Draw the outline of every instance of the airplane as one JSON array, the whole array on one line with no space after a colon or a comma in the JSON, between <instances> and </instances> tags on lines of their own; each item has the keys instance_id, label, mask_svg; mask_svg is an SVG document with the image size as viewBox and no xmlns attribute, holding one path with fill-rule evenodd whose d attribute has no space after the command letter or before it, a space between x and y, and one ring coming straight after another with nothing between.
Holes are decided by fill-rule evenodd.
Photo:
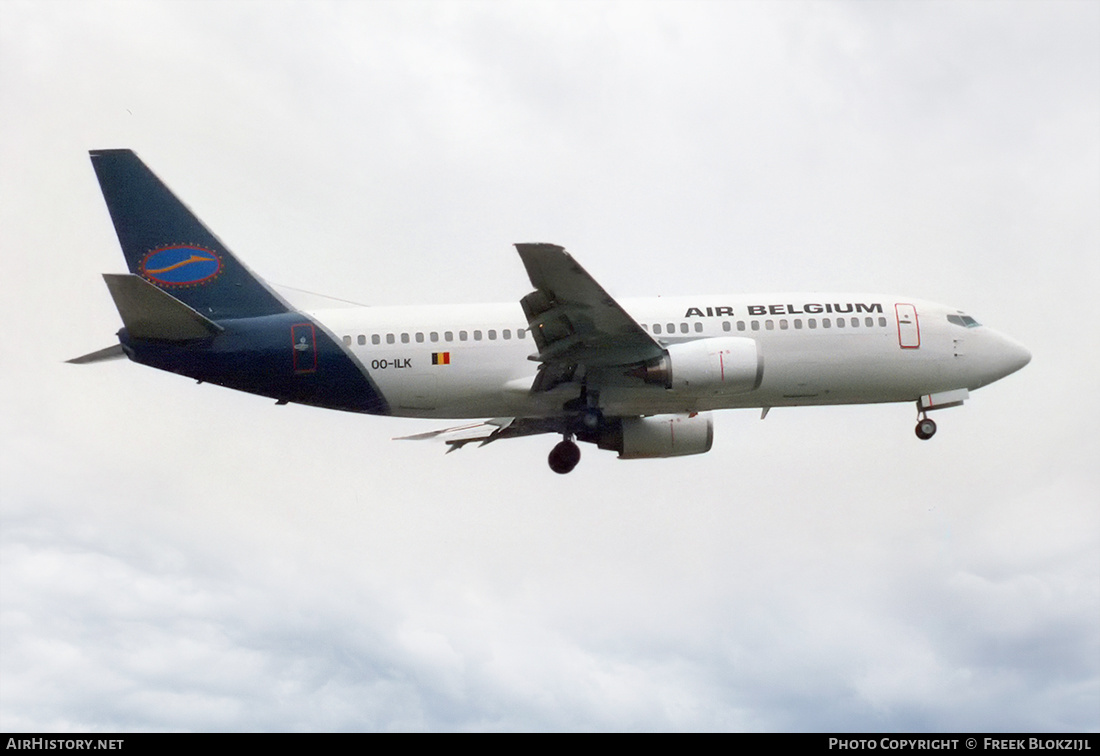
<instances>
[{"instance_id":1,"label":"airplane","mask_svg":"<svg viewBox=\"0 0 1100 756\"><path fill-rule=\"evenodd\" d=\"M115 345L69 361L82 364L123 357L140 364L276 400L364 414L481 421L402 438L443 439L451 452L465 445L540 434L561 436L547 458L554 473L570 473L580 461L579 440L616 452L622 460L705 454L713 443L713 410L759 408L763 419L772 407L914 402L917 410L916 436L927 441L937 430L928 412L961 405L973 391L1023 368L1032 358L1027 348L954 308L919 299L868 293L796 293L615 299L561 246L545 243L515 244L534 290L514 302L498 304L350 307L298 310L244 264L170 191L131 149L92 150L89 154L130 273L102 275L124 324Z\"/></svg>"}]
</instances>

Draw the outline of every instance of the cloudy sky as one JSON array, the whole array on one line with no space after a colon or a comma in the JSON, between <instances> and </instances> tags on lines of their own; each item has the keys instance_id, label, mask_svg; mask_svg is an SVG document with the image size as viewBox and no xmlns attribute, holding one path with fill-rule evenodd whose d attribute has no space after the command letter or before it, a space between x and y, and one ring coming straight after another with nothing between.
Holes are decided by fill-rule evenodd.
<instances>
[{"instance_id":1,"label":"cloudy sky","mask_svg":"<svg viewBox=\"0 0 1100 756\"><path fill-rule=\"evenodd\" d=\"M1100 344L1092 331L1100 271L1100 6L1092 2L751 3L6 2L0 3L0 299L5 345L0 357L0 728L8 730L1097 730L1100 726ZM390 441L440 424L364 417L274 403L121 362L75 367L62 361L111 344L120 321L99 275L125 269L86 151L130 146L257 272L276 283L371 304L514 301L530 290L512 242L563 243L615 296L827 289L887 291L954 304L1027 345L1035 356L1027 368L940 415L935 441L917 441L911 405L720 413L713 452L687 459L624 462L589 447L574 474L556 477L544 463L553 438L524 439L446 455L438 444Z\"/></svg>"}]
</instances>

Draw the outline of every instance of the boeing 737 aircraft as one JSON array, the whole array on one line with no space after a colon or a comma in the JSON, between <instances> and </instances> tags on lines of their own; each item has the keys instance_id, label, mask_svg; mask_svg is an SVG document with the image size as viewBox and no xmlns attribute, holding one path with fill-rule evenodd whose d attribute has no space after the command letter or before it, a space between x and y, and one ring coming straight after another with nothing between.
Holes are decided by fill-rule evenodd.
<instances>
[{"instance_id":1,"label":"boeing 737 aircraft","mask_svg":"<svg viewBox=\"0 0 1100 756\"><path fill-rule=\"evenodd\" d=\"M923 300L870 293L770 294L615 300L562 247L538 242L515 245L534 289L514 303L297 310L241 262L130 150L95 150L90 155L130 273L103 275L124 324L116 345L70 361L84 363L125 356L134 362L277 400L374 415L484 420L407 438L444 438L450 449L541 433L561 436L548 457L552 470L568 474L580 460L579 440L616 452L623 460L702 454L712 447L714 409L793 406L915 402L917 411L916 436L929 440L937 430L929 411L963 404L971 391L1016 372L1030 361L1029 350L959 310Z\"/></svg>"}]
</instances>

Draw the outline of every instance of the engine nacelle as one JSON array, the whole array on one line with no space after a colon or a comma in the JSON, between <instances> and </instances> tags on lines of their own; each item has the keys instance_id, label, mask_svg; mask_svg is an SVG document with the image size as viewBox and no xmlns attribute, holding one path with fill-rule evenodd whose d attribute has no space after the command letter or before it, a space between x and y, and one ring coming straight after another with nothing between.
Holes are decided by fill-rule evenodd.
<instances>
[{"instance_id":1,"label":"engine nacelle","mask_svg":"<svg viewBox=\"0 0 1100 756\"><path fill-rule=\"evenodd\" d=\"M763 378L763 361L754 339L739 337L716 337L669 345L665 356L647 364L632 374L651 384L662 385L666 388L709 393L744 393L758 388Z\"/></svg>"},{"instance_id":2,"label":"engine nacelle","mask_svg":"<svg viewBox=\"0 0 1100 756\"><path fill-rule=\"evenodd\" d=\"M713 438L713 422L709 411L692 415L672 414L624 418L604 430L597 442L600 448L618 451L621 459L661 458L705 453L711 449Z\"/></svg>"}]
</instances>

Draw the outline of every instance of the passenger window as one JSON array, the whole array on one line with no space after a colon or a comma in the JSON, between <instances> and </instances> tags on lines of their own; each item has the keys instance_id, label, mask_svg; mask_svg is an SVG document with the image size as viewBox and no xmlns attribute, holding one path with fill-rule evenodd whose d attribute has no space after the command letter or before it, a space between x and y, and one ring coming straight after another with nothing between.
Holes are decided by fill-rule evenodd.
<instances>
[{"instance_id":1,"label":"passenger window","mask_svg":"<svg viewBox=\"0 0 1100 756\"><path fill-rule=\"evenodd\" d=\"M770 319L768 319L765 323L765 328L770 331L775 329L774 328L774 321Z\"/></svg>"},{"instance_id":2,"label":"passenger window","mask_svg":"<svg viewBox=\"0 0 1100 756\"><path fill-rule=\"evenodd\" d=\"M386 335L386 343L389 344L394 344L396 340L394 333L390 333Z\"/></svg>"},{"instance_id":3,"label":"passenger window","mask_svg":"<svg viewBox=\"0 0 1100 756\"><path fill-rule=\"evenodd\" d=\"M694 329L697 333L701 333L703 330L703 326L701 322L695 322L694 325Z\"/></svg>"},{"instance_id":4,"label":"passenger window","mask_svg":"<svg viewBox=\"0 0 1100 756\"><path fill-rule=\"evenodd\" d=\"M795 319L793 322L794 328L797 330L802 329L802 320L800 319Z\"/></svg>"},{"instance_id":5,"label":"passenger window","mask_svg":"<svg viewBox=\"0 0 1100 756\"><path fill-rule=\"evenodd\" d=\"M731 329L731 323L728 321L723 321L722 327L724 331L729 332Z\"/></svg>"},{"instance_id":6,"label":"passenger window","mask_svg":"<svg viewBox=\"0 0 1100 756\"><path fill-rule=\"evenodd\" d=\"M379 345L381 342L381 338L379 334L373 334L371 338L371 341L373 345Z\"/></svg>"},{"instance_id":7,"label":"passenger window","mask_svg":"<svg viewBox=\"0 0 1100 756\"><path fill-rule=\"evenodd\" d=\"M495 330L491 329L488 332L488 336L489 340L496 340L497 336L497 332Z\"/></svg>"},{"instance_id":8,"label":"passenger window","mask_svg":"<svg viewBox=\"0 0 1100 756\"><path fill-rule=\"evenodd\" d=\"M760 322L755 320L751 322L751 329L754 331L758 331L760 328Z\"/></svg>"},{"instance_id":9,"label":"passenger window","mask_svg":"<svg viewBox=\"0 0 1100 756\"><path fill-rule=\"evenodd\" d=\"M468 332L464 330L460 330L459 333L459 340L464 342L468 340Z\"/></svg>"},{"instance_id":10,"label":"passenger window","mask_svg":"<svg viewBox=\"0 0 1100 756\"><path fill-rule=\"evenodd\" d=\"M859 327L859 320L857 317L853 317L849 320L851 320L851 326L854 327Z\"/></svg>"},{"instance_id":11,"label":"passenger window","mask_svg":"<svg viewBox=\"0 0 1100 756\"><path fill-rule=\"evenodd\" d=\"M643 324L640 324L643 330L648 332L649 328L647 324L641 323Z\"/></svg>"},{"instance_id":12,"label":"passenger window","mask_svg":"<svg viewBox=\"0 0 1100 756\"><path fill-rule=\"evenodd\" d=\"M785 319L781 319L779 322L780 329L783 330L787 330L788 328L788 321Z\"/></svg>"},{"instance_id":13,"label":"passenger window","mask_svg":"<svg viewBox=\"0 0 1100 756\"><path fill-rule=\"evenodd\" d=\"M829 318L823 318L822 321L822 327L827 329L831 327L831 319Z\"/></svg>"},{"instance_id":14,"label":"passenger window","mask_svg":"<svg viewBox=\"0 0 1100 756\"><path fill-rule=\"evenodd\" d=\"M415 341L418 343L423 343L424 341L424 336L423 332L417 332L415 335Z\"/></svg>"},{"instance_id":15,"label":"passenger window","mask_svg":"<svg viewBox=\"0 0 1100 756\"><path fill-rule=\"evenodd\" d=\"M410 338L408 333L407 332L401 334L401 343L406 344L410 343Z\"/></svg>"},{"instance_id":16,"label":"passenger window","mask_svg":"<svg viewBox=\"0 0 1100 756\"><path fill-rule=\"evenodd\" d=\"M517 329L516 334L517 338L520 339L524 339L526 334L526 329Z\"/></svg>"},{"instance_id":17,"label":"passenger window","mask_svg":"<svg viewBox=\"0 0 1100 756\"><path fill-rule=\"evenodd\" d=\"M885 317L879 317L878 319L878 323L879 327L886 327L887 325L887 321Z\"/></svg>"},{"instance_id":18,"label":"passenger window","mask_svg":"<svg viewBox=\"0 0 1100 756\"><path fill-rule=\"evenodd\" d=\"M511 330L509 329L503 329L502 334L503 339L506 340L510 340L511 338Z\"/></svg>"},{"instance_id":19,"label":"passenger window","mask_svg":"<svg viewBox=\"0 0 1100 756\"><path fill-rule=\"evenodd\" d=\"M870 317L866 317L865 320L865 326L868 327L873 327L874 325L874 319Z\"/></svg>"},{"instance_id":20,"label":"passenger window","mask_svg":"<svg viewBox=\"0 0 1100 756\"><path fill-rule=\"evenodd\" d=\"M482 332L479 330L474 330L473 334L474 338L474 340L479 341L482 339Z\"/></svg>"},{"instance_id":21,"label":"passenger window","mask_svg":"<svg viewBox=\"0 0 1100 756\"><path fill-rule=\"evenodd\" d=\"M667 333L670 334L674 334L675 332L675 325L672 323L668 323L667 326Z\"/></svg>"},{"instance_id":22,"label":"passenger window","mask_svg":"<svg viewBox=\"0 0 1100 756\"><path fill-rule=\"evenodd\" d=\"M807 324L810 329L816 329L817 325L817 322L815 318L810 318L807 320Z\"/></svg>"},{"instance_id":23,"label":"passenger window","mask_svg":"<svg viewBox=\"0 0 1100 756\"><path fill-rule=\"evenodd\" d=\"M662 328L661 324L654 324L653 327L653 333L658 335L662 333Z\"/></svg>"},{"instance_id":24,"label":"passenger window","mask_svg":"<svg viewBox=\"0 0 1100 756\"><path fill-rule=\"evenodd\" d=\"M737 324L737 330L742 332L745 331L745 322L743 321L738 321Z\"/></svg>"},{"instance_id":25,"label":"passenger window","mask_svg":"<svg viewBox=\"0 0 1100 756\"><path fill-rule=\"evenodd\" d=\"M845 327L845 322L844 318L837 318L836 325L836 327L841 328Z\"/></svg>"},{"instance_id":26,"label":"passenger window","mask_svg":"<svg viewBox=\"0 0 1100 756\"><path fill-rule=\"evenodd\" d=\"M430 332L429 337L430 341L434 343L439 341L439 336L438 332Z\"/></svg>"},{"instance_id":27,"label":"passenger window","mask_svg":"<svg viewBox=\"0 0 1100 756\"><path fill-rule=\"evenodd\" d=\"M681 334L682 333L686 334L689 333L689 327L687 323L683 321L680 325Z\"/></svg>"},{"instance_id":28,"label":"passenger window","mask_svg":"<svg viewBox=\"0 0 1100 756\"><path fill-rule=\"evenodd\" d=\"M450 331L446 331L444 334L445 341L448 342L452 342L454 339L453 334L454 333Z\"/></svg>"},{"instance_id":29,"label":"passenger window","mask_svg":"<svg viewBox=\"0 0 1100 756\"><path fill-rule=\"evenodd\" d=\"M351 336L346 334L343 338L343 340L346 345L350 345L352 341Z\"/></svg>"}]
</instances>

